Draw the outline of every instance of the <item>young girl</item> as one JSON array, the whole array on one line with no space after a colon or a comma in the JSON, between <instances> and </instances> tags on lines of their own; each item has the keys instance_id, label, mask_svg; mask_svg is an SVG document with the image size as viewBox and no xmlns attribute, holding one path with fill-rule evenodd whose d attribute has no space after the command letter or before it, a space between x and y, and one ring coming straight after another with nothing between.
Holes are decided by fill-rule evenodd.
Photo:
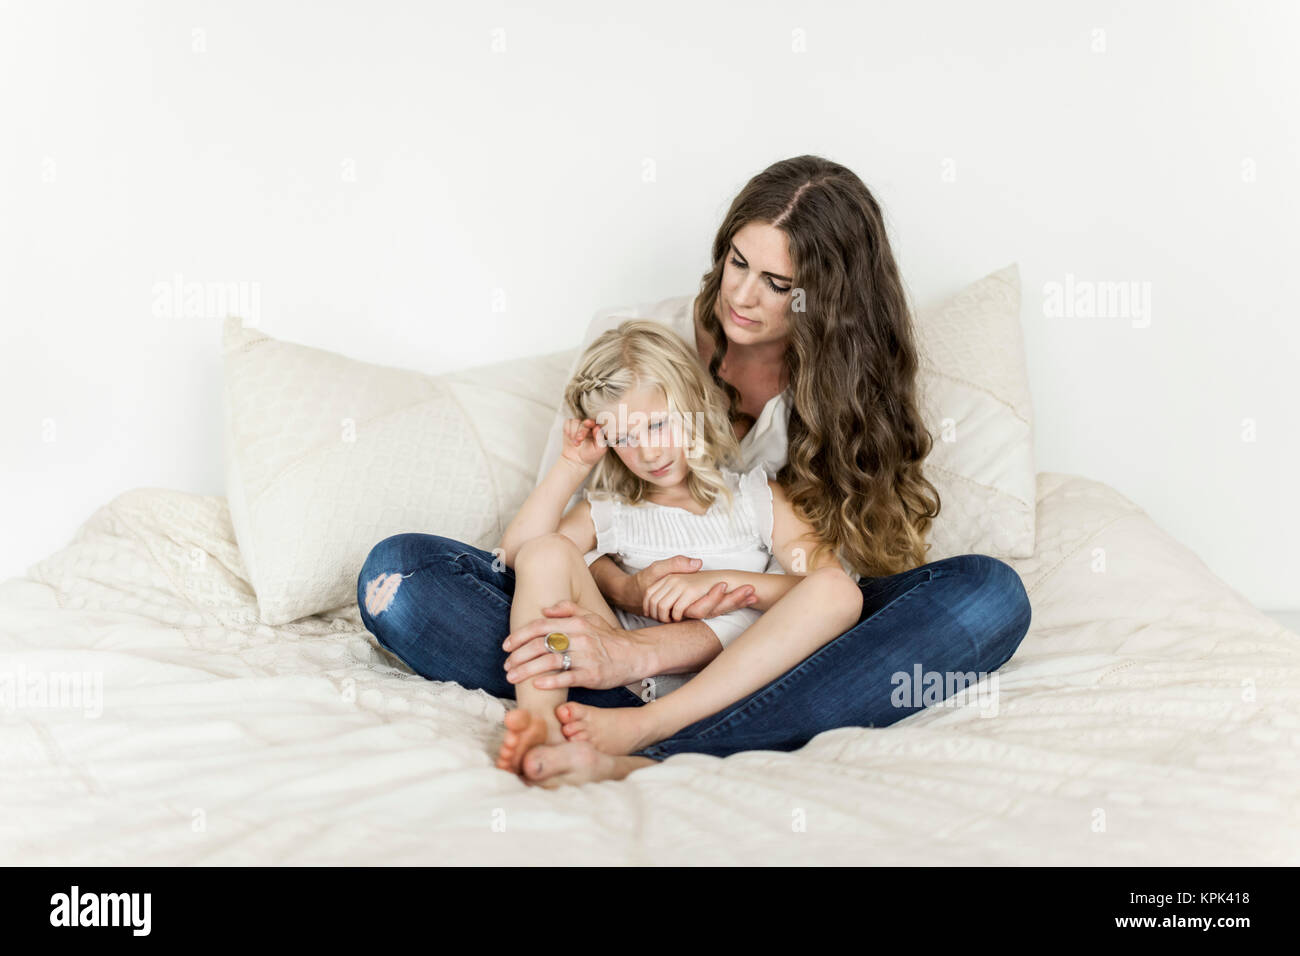
<instances>
[{"instance_id":1,"label":"young girl","mask_svg":"<svg viewBox=\"0 0 1300 956\"><path fill-rule=\"evenodd\" d=\"M601 708L566 702L567 690L537 688L532 677L516 685L517 708L509 714L497 766L520 773L526 752L538 744L584 739L607 754L630 754L722 709L767 684L859 621L862 607L861 589L794 511L778 483L768 479L761 465L742 475L727 466L739 460L739 447L726 414L726 401L682 340L663 324L631 319L593 341L564 392L566 404L577 417L566 421L564 450L507 528L501 544L505 563L515 571L510 630L542 617L541 609L566 598L596 613L614 628L633 629L681 618L681 612L721 580L730 587L753 586L754 605L707 620L725 648L699 674L652 677L648 704L623 708ZM627 572L640 570L661 557L693 553L702 570L664 576L647 591L642 616L609 608L582 557L589 552L614 554ZM559 669L566 669L567 638L557 631L545 639ZM562 511L594 469L584 500ZM786 574L762 574L773 554Z\"/></svg>"}]
</instances>

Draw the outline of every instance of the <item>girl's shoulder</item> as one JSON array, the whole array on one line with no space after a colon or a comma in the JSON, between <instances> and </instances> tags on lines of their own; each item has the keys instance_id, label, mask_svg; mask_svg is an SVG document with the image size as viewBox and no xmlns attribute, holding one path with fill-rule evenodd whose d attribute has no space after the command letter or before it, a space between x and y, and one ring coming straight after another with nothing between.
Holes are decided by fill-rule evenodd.
<instances>
[{"instance_id":1,"label":"girl's shoulder","mask_svg":"<svg viewBox=\"0 0 1300 956\"><path fill-rule=\"evenodd\" d=\"M766 489L772 479L763 463L759 463L747 470L734 470L724 467L720 469L725 478L734 489L743 492Z\"/></svg>"},{"instance_id":2,"label":"girl's shoulder","mask_svg":"<svg viewBox=\"0 0 1300 956\"><path fill-rule=\"evenodd\" d=\"M759 464L743 473L731 472L736 481L736 489L755 531L757 531L765 547L770 551L772 547L772 533L774 521L772 481L763 465Z\"/></svg>"},{"instance_id":3,"label":"girl's shoulder","mask_svg":"<svg viewBox=\"0 0 1300 956\"><path fill-rule=\"evenodd\" d=\"M593 513L602 512L610 512L620 510L622 505L621 499L612 492L605 490L583 488L583 498Z\"/></svg>"}]
</instances>

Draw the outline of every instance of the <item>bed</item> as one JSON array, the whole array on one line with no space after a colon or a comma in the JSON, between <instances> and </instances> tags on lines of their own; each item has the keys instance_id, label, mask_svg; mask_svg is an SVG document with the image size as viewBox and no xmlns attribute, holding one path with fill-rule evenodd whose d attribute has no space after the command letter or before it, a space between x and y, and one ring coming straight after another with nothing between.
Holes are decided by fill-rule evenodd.
<instances>
[{"instance_id":1,"label":"bed","mask_svg":"<svg viewBox=\"0 0 1300 956\"><path fill-rule=\"evenodd\" d=\"M377 646L350 605L274 627L261 622L224 497L145 487L124 493L92 514L68 545L0 586L0 673L11 675L0 737L4 765L0 860L7 864L743 864L1296 864L1300 855L1300 638L1259 612L1113 487L1077 475L1038 473L1034 554L1009 561L1022 576L1033 604L1033 623L1017 655L998 672L997 716L979 706L934 706L887 728L843 728L822 734L796 753L746 752L723 759L688 753L614 781L552 791L529 787L493 765L506 704L488 694L419 678ZM80 698L17 699L20 675L102 674L98 717L89 679Z\"/></svg>"}]
</instances>

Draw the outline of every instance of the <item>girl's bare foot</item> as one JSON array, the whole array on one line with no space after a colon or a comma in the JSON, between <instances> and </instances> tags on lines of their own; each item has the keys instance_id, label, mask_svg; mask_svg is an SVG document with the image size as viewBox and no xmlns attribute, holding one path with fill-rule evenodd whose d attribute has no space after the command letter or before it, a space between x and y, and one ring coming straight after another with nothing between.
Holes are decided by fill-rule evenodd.
<instances>
[{"instance_id":1,"label":"girl's bare foot","mask_svg":"<svg viewBox=\"0 0 1300 956\"><path fill-rule=\"evenodd\" d=\"M523 778L526 783L549 789L597 781L622 779L634 770L657 763L650 758L634 756L618 756L601 753L586 741L564 743L556 745L539 745L530 750L523 763Z\"/></svg>"},{"instance_id":2,"label":"girl's bare foot","mask_svg":"<svg viewBox=\"0 0 1300 956\"><path fill-rule=\"evenodd\" d=\"M589 742L601 753L612 755L630 754L657 741L647 719L647 707L603 708L567 701L556 707L556 715L560 722L564 740Z\"/></svg>"},{"instance_id":3,"label":"girl's bare foot","mask_svg":"<svg viewBox=\"0 0 1300 956\"><path fill-rule=\"evenodd\" d=\"M555 715L537 714L519 707L507 712L504 718L506 732L495 766L520 774L524 756L537 745L562 743L565 739Z\"/></svg>"}]
</instances>

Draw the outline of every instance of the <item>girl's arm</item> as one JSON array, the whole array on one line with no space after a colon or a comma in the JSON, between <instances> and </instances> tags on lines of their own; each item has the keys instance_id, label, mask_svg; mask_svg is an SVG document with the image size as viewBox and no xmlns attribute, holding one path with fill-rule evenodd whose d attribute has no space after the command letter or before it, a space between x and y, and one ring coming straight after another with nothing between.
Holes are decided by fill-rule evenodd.
<instances>
[{"instance_id":1,"label":"girl's arm","mask_svg":"<svg viewBox=\"0 0 1300 956\"><path fill-rule=\"evenodd\" d=\"M759 611L766 611L799 582L799 576L724 569L669 574L648 588L637 612L661 621L677 621L684 618L682 610L722 581L730 592L747 586L753 589L756 599L752 604L744 605Z\"/></svg>"},{"instance_id":2,"label":"girl's arm","mask_svg":"<svg viewBox=\"0 0 1300 956\"><path fill-rule=\"evenodd\" d=\"M611 605L631 612L644 614L645 596L650 587L668 574L691 574L691 558L685 555L659 560L638 572L628 573L621 569L606 553L589 563L589 569L598 586ZM738 584L724 588L715 593L699 599L685 609L683 616L695 620L704 620L750 605L753 588ZM713 580L714 585L723 578Z\"/></svg>"},{"instance_id":3,"label":"girl's arm","mask_svg":"<svg viewBox=\"0 0 1300 956\"><path fill-rule=\"evenodd\" d=\"M787 574L801 577L822 567L843 568L839 560L832 553L824 553L818 556L815 563L811 563L814 550L821 542L814 529L796 513L782 486L774 480L769 480L773 501L773 553Z\"/></svg>"},{"instance_id":4,"label":"girl's arm","mask_svg":"<svg viewBox=\"0 0 1300 956\"><path fill-rule=\"evenodd\" d=\"M544 478L533 490L506 529L500 546L505 564L512 568L519 549L527 542L543 535L559 532L572 539L584 554L596 544L594 524L591 519L589 502L581 501L565 514L564 510L570 499L586 480L591 470L607 449L596 437L595 421L570 419L565 428L565 447Z\"/></svg>"}]
</instances>

